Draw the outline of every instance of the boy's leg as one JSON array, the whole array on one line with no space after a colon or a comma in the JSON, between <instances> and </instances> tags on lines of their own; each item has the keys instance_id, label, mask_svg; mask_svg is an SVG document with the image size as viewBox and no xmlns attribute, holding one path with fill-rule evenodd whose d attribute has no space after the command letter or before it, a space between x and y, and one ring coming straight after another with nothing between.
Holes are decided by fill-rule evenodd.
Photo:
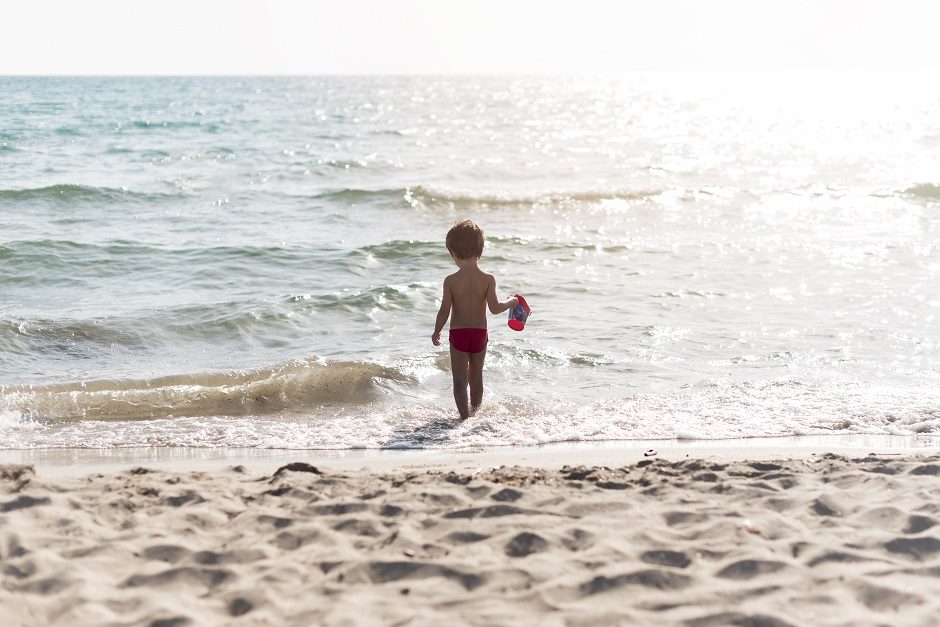
<instances>
[{"instance_id":1,"label":"boy's leg","mask_svg":"<svg viewBox=\"0 0 940 627\"><path fill-rule=\"evenodd\" d=\"M481 352L469 354L469 362L468 377L470 389L470 400L471 410L474 411L479 407L482 402L483 394L483 368L486 352L485 345Z\"/></svg>"},{"instance_id":2,"label":"boy's leg","mask_svg":"<svg viewBox=\"0 0 940 627\"><path fill-rule=\"evenodd\" d=\"M468 376L469 354L455 349L451 346L450 350L453 381L454 397L456 405L462 419L466 419L469 417L468 398Z\"/></svg>"}]
</instances>

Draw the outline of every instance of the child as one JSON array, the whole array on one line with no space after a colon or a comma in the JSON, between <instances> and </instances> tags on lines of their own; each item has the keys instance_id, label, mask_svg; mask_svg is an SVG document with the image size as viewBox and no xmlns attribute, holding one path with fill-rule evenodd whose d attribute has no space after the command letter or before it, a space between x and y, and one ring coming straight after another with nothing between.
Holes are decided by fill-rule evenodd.
<instances>
[{"instance_id":1,"label":"child","mask_svg":"<svg viewBox=\"0 0 940 627\"><path fill-rule=\"evenodd\" d=\"M451 325L449 333L451 362L455 400L461 419L468 419L471 408L474 412L482 402L483 390L483 378L482 373L488 337L487 330L486 306L492 314L498 314L516 306L519 300L514 298L501 302L497 299L495 278L478 267L484 244L483 231L472 221L465 219L456 223L447 234L445 244L459 270L446 277L443 284L443 299L436 319L435 330L431 337L433 344L439 347L441 332L452 310ZM470 408L468 409L468 383L470 390Z\"/></svg>"}]
</instances>

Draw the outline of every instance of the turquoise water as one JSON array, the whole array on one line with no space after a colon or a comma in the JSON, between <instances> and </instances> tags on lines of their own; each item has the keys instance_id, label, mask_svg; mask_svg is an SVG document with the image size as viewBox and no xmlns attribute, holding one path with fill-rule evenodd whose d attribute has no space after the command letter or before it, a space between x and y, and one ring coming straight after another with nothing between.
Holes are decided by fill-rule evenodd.
<instances>
[{"instance_id":1,"label":"turquoise water","mask_svg":"<svg viewBox=\"0 0 940 627\"><path fill-rule=\"evenodd\" d=\"M0 78L0 447L85 446L226 446L320 448L524 445L566 440L693 437L755 437L811 433L932 434L940 429L940 115L940 82L919 74L669 74L602 79L522 78ZM453 268L442 241L452 221L467 215L488 234L482 266L496 274L503 297L522 292L535 309L524 333L509 331L502 316L491 317L485 407L472 421L458 424L451 399L448 354L429 343L442 280Z\"/></svg>"}]
</instances>

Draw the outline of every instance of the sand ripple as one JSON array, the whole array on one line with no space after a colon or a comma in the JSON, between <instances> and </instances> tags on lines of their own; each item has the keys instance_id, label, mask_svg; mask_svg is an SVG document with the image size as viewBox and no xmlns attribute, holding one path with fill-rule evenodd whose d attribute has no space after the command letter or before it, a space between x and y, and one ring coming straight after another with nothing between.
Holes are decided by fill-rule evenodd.
<instances>
[{"instance_id":1,"label":"sand ripple","mask_svg":"<svg viewBox=\"0 0 940 627\"><path fill-rule=\"evenodd\" d=\"M213 473L139 469L64 481L45 481L28 466L0 466L0 623L7 625L383 625L387 624L562 625L846 625L869 624L937 625L940 621L940 478L940 457L868 457L856 459L827 455L804 460L739 462L645 460L625 467L496 468L471 474L430 470L391 473L335 472L299 461L260 477L238 466Z\"/></svg>"}]
</instances>

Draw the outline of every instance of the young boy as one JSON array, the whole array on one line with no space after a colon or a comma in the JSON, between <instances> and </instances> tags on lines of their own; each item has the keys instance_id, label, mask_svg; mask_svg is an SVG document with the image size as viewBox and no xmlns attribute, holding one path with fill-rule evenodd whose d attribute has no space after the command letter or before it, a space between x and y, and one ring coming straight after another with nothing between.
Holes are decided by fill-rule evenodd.
<instances>
[{"instance_id":1,"label":"young boy","mask_svg":"<svg viewBox=\"0 0 940 627\"><path fill-rule=\"evenodd\" d=\"M495 278L478 267L484 244L483 231L472 221L465 219L456 223L447 234L445 244L459 270L446 277L443 284L443 297L431 338L434 345L439 347L441 331L452 311L449 339L455 403L462 419L468 419L471 408L474 412L482 402L483 390L483 367L488 337L487 330L486 306L492 314L498 314L516 306L519 300L514 298L501 302L497 299ZM470 388L470 407L468 408L467 384Z\"/></svg>"}]
</instances>

